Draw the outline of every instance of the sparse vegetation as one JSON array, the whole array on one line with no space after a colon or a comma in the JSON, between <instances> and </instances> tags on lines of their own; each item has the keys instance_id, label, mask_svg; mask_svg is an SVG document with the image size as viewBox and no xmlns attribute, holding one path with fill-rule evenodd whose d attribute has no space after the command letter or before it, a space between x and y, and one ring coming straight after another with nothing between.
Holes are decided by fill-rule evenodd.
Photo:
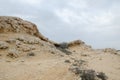
<instances>
[{"instance_id":1,"label":"sparse vegetation","mask_svg":"<svg viewBox=\"0 0 120 80\"><path fill-rule=\"evenodd\" d=\"M60 43L58 47L63 49L67 49L68 47L68 43L66 42L62 42L64 43Z\"/></svg>"},{"instance_id":2,"label":"sparse vegetation","mask_svg":"<svg viewBox=\"0 0 120 80\"><path fill-rule=\"evenodd\" d=\"M107 80L109 78L104 74L106 73L100 72L99 72L97 76L99 78L103 80Z\"/></svg>"},{"instance_id":3,"label":"sparse vegetation","mask_svg":"<svg viewBox=\"0 0 120 80\"><path fill-rule=\"evenodd\" d=\"M84 66L85 63L87 63L83 60L77 60L73 61L76 62L72 64L72 68L71 66L69 70L76 74L78 76L80 76L78 77L82 79L80 80L100 80L98 79L102 80L106 80L109 78L104 74L106 73L101 72L97 72L94 70L90 69L86 69Z\"/></svg>"},{"instance_id":4,"label":"sparse vegetation","mask_svg":"<svg viewBox=\"0 0 120 80\"><path fill-rule=\"evenodd\" d=\"M55 45L57 49L61 51L67 55L73 54L72 53L72 52L68 50L68 43L67 42L63 42L61 43L60 43L56 45Z\"/></svg>"},{"instance_id":5,"label":"sparse vegetation","mask_svg":"<svg viewBox=\"0 0 120 80\"><path fill-rule=\"evenodd\" d=\"M101 72L97 72L94 70L85 70L81 71L83 73L79 73L82 75L80 76L82 80L100 80L98 79L103 80L107 80L108 79L106 75L104 74L106 73Z\"/></svg>"},{"instance_id":6,"label":"sparse vegetation","mask_svg":"<svg viewBox=\"0 0 120 80\"><path fill-rule=\"evenodd\" d=\"M120 80L119 74L120 66L119 62L120 60L120 55L113 55L116 54L120 54L120 50L111 49L111 48L102 49L96 50L98 49L93 49L82 41L81 40L77 40L70 42L57 43L49 40L40 34L35 25L31 23L18 18L6 17L2 16L4 17L0 17L0 80L51 80L108 80L108 76L110 80ZM108 65L105 64L107 63Z\"/></svg>"},{"instance_id":7,"label":"sparse vegetation","mask_svg":"<svg viewBox=\"0 0 120 80\"><path fill-rule=\"evenodd\" d=\"M57 49L61 51L67 55L73 54L72 53L72 52L66 49L65 49L58 47Z\"/></svg>"}]
</instances>

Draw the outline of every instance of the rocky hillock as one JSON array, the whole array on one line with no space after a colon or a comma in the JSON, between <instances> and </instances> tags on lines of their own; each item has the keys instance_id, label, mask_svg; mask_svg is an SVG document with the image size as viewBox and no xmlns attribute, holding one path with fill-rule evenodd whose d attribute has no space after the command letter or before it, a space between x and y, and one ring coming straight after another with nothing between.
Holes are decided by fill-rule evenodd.
<instances>
[{"instance_id":1,"label":"rocky hillock","mask_svg":"<svg viewBox=\"0 0 120 80\"><path fill-rule=\"evenodd\" d=\"M115 49L108 48L104 49L92 49L92 47L88 45L84 42L80 40L77 40L69 42L57 43L48 39L40 33L35 24L17 17L5 16L0 16L0 80L120 80L120 63L119 65L120 57L120 51Z\"/></svg>"}]
</instances>

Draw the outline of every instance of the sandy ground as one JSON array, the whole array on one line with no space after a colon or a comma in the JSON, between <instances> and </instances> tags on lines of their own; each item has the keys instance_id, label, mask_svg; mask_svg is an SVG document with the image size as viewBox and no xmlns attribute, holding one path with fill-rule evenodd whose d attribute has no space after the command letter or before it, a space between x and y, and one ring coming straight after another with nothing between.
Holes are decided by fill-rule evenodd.
<instances>
[{"instance_id":1,"label":"sandy ground","mask_svg":"<svg viewBox=\"0 0 120 80\"><path fill-rule=\"evenodd\" d=\"M0 62L0 74L1 72L0 76L0 80L66 80L70 79L68 80L73 80L74 77L73 74L68 71L69 65L67 65L64 63L64 59L60 58L62 59L53 58L49 59L41 59L37 60L34 58L35 59L30 58L32 59L28 58L30 59L24 59L24 60L22 59L15 61L8 62L11 60L1 61Z\"/></svg>"},{"instance_id":2,"label":"sandy ground","mask_svg":"<svg viewBox=\"0 0 120 80\"><path fill-rule=\"evenodd\" d=\"M17 58L10 58L6 56L7 52L7 50L0 50L0 55L1 53L0 60L0 80L79 80L75 78L78 77L68 69L71 67L72 61L73 58L77 60L83 60L87 62L86 65L86 66L88 69L92 69L99 72L103 72L108 76L108 80L120 80L120 55L118 54L105 53L101 51L89 50L90 51L80 50L82 49L78 47L72 48L70 49L76 51L70 55L66 55L63 53L50 47L45 47L49 45L47 44L46 43L44 47L42 47L38 45L33 45L37 48L33 52L37 54L34 56L30 56L24 55ZM0 34L0 40L3 41L9 38L17 36L21 36L19 35L14 35L14 36L10 34L4 35L6 34ZM51 54L50 50L55 51L55 54ZM70 60L71 63L66 63L65 60ZM13 46L16 44L10 44ZM26 51L25 53L22 54L26 54Z\"/></svg>"}]
</instances>

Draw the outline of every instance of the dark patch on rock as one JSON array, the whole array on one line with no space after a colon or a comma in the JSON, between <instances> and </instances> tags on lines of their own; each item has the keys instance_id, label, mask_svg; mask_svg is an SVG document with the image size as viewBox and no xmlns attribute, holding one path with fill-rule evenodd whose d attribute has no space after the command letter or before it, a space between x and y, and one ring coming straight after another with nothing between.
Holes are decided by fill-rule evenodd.
<instances>
[{"instance_id":1,"label":"dark patch on rock","mask_svg":"<svg viewBox=\"0 0 120 80\"><path fill-rule=\"evenodd\" d=\"M51 51L51 54L55 54L55 52L53 51Z\"/></svg>"},{"instance_id":2,"label":"dark patch on rock","mask_svg":"<svg viewBox=\"0 0 120 80\"><path fill-rule=\"evenodd\" d=\"M26 55L30 56L35 56L35 53L31 52Z\"/></svg>"},{"instance_id":3,"label":"dark patch on rock","mask_svg":"<svg viewBox=\"0 0 120 80\"><path fill-rule=\"evenodd\" d=\"M66 60L63 62L67 63L71 63L70 60Z\"/></svg>"}]
</instances>

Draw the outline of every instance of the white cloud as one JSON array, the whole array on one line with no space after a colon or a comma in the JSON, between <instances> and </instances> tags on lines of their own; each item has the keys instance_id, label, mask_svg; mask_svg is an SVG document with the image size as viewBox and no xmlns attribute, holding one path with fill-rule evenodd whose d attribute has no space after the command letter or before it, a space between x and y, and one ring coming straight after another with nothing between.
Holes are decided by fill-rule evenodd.
<instances>
[{"instance_id":1,"label":"white cloud","mask_svg":"<svg viewBox=\"0 0 120 80\"><path fill-rule=\"evenodd\" d=\"M115 44L119 44L120 42L120 0L0 0L0 15L16 16L26 19L35 23L39 26L39 30L46 36L51 39L58 41L69 41L75 39L79 39L83 40L87 43L90 44L95 47L100 48L108 47L112 45L116 48L118 49L119 48L120 50L120 46Z\"/></svg>"},{"instance_id":2,"label":"white cloud","mask_svg":"<svg viewBox=\"0 0 120 80\"><path fill-rule=\"evenodd\" d=\"M70 23L70 21L69 17L73 15L74 14L66 9L63 10L56 10L55 12L58 17L62 20L67 23Z\"/></svg>"},{"instance_id":3,"label":"white cloud","mask_svg":"<svg viewBox=\"0 0 120 80\"><path fill-rule=\"evenodd\" d=\"M42 1L43 0L17 0L17 3L18 2L23 4L36 5L40 4ZM12 2L15 2L16 0L12 0Z\"/></svg>"},{"instance_id":4,"label":"white cloud","mask_svg":"<svg viewBox=\"0 0 120 80\"><path fill-rule=\"evenodd\" d=\"M87 13L84 12L78 13L73 10L70 10L69 8L65 8L61 10L56 10L55 12L58 17L65 22L69 24L74 24L72 25L79 24L88 24L89 23L88 19L89 21L89 16L85 14Z\"/></svg>"},{"instance_id":5,"label":"white cloud","mask_svg":"<svg viewBox=\"0 0 120 80\"><path fill-rule=\"evenodd\" d=\"M93 17L94 20L91 22L95 22L93 23L96 24L100 26L101 25L106 25L111 24L112 20L114 17L114 15L112 13L108 12L104 12L99 15Z\"/></svg>"},{"instance_id":6,"label":"white cloud","mask_svg":"<svg viewBox=\"0 0 120 80\"><path fill-rule=\"evenodd\" d=\"M88 4L87 4L86 0L70 0L68 4L74 8L79 9L83 9L88 8Z\"/></svg>"}]
</instances>

